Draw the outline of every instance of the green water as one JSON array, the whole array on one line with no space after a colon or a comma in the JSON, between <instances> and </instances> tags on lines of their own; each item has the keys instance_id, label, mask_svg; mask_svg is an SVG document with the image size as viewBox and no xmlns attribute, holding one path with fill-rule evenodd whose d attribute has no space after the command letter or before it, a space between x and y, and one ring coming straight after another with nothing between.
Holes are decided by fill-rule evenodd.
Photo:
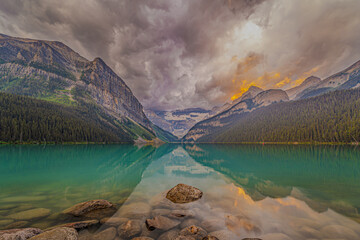
<instances>
[{"instance_id":1,"label":"green water","mask_svg":"<svg viewBox=\"0 0 360 240\"><path fill-rule=\"evenodd\" d=\"M227 231L242 237L259 235L269 239L280 234L284 234L292 239L305 239L299 224L303 220L317 222L316 231L322 236L330 231L326 226L341 226L335 228L339 238L348 239L352 237L360 237L360 161L360 148L348 146L226 145L205 145L163 145L159 147L147 146L140 147L131 145L80 145L22 146L4 145L0 147L0 229L5 229L10 222L17 222L8 216L14 213L34 208L46 208L55 214L77 203L94 199L106 199L118 205L120 214L123 206L137 203L141 201L151 205L155 197L181 182L200 188L204 192L203 207L191 207L195 209L207 208L199 219L205 219L208 215L221 217L227 214L242 214L259 226L262 232L252 233L227 227ZM39 219L27 220L23 227L33 226L46 228L63 222L44 217Z\"/></svg>"}]
</instances>

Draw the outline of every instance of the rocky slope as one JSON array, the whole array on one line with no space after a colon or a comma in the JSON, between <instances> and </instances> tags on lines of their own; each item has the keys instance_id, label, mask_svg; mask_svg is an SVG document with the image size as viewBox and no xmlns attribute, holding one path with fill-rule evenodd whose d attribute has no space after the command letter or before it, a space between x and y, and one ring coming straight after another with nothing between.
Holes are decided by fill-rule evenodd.
<instances>
[{"instance_id":1,"label":"rocky slope","mask_svg":"<svg viewBox=\"0 0 360 240\"><path fill-rule=\"evenodd\" d=\"M312 88L313 87L319 84L321 80L320 78L313 76L311 76L307 78L298 86L294 87L287 90L286 91L286 92L291 100L296 98L298 94L302 92L306 89Z\"/></svg>"},{"instance_id":2,"label":"rocky slope","mask_svg":"<svg viewBox=\"0 0 360 240\"><path fill-rule=\"evenodd\" d=\"M40 99L70 106L83 106L99 108L107 115L117 119L116 125L126 131L136 139L142 139L151 140L155 138L155 133L149 120L145 115L141 104L133 94L129 88L122 79L107 66L104 61L99 58L89 61L62 43L54 41L46 41L11 37L0 34L0 91L15 94L31 96ZM101 119L106 119L106 116L102 116Z\"/></svg>"},{"instance_id":3,"label":"rocky slope","mask_svg":"<svg viewBox=\"0 0 360 240\"><path fill-rule=\"evenodd\" d=\"M343 89L349 89L356 88L360 86L360 60L344 70L339 72L324 79L317 84L311 87L305 89L297 95L296 99L302 99L315 96L331 91Z\"/></svg>"},{"instance_id":4,"label":"rocky slope","mask_svg":"<svg viewBox=\"0 0 360 240\"><path fill-rule=\"evenodd\" d=\"M197 141L202 138L208 135L214 134L220 131L222 131L227 127L234 123L242 114L250 112L256 109L270 105L274 103L281 102L290 100L285 91L277 89L271 89L269 90L263 91L255 95L254 93L248 92L244 93L240 100L229 108L208 119L202 121L198 123L184 136L182 140L186 142L190 142Z\"/></svg>"}]
</instances>

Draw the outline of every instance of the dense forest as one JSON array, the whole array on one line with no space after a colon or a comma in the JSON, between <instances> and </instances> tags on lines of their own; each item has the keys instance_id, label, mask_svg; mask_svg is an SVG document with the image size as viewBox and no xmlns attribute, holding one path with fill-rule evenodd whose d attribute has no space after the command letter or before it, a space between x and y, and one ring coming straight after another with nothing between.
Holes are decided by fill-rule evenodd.
<instances>
[{"instance_id":1,"label":"dense forest","mask_svg":"<svg viewBox=\"0 0 360 240\"><path fill-rule=\"evenodd\" d=\"M336 142L347 143L360 141L360 89L344 90L331 92L320 96L302 100L278 103L243 114L239 117L235 123L210 135L204 136L197 141L202 142Z\"/></svg>"},{"instance_id":2,"label":"dense forest","mask_svg":"<svg viewBox=\"0 0 360 240\"><path fill-rule=\"evenodd\" d=\"M0 93L0 142L25 143L30 143L39 142L43 143L52 142L56 143L71 142L132 142L133 138L120 127L115 124L110 126L109 121L105 121L97 109L91 109L91 105L84 108L66 106L55 103L48 102L28 97L4 93Z\"/></svg>"}]
</instances>

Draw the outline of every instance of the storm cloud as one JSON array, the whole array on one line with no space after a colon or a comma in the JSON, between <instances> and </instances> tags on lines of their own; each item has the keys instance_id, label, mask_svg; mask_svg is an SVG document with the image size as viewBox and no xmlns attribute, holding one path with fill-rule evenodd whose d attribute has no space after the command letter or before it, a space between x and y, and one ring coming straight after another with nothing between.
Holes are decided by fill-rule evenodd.
<instances>
[{"instance_id":1,"label":"storm cloud","mask_svg":"<svg viewBox=\"0 0 360 240\"><path fill-rule=\"evenodd\" d=\"M278 87L288 88L297 84L310 75L315 75L323 78L340 70L360 59L360 17L358 13L360 6L360 1L356 0L277 0L175 0L169 1L151 0L89 0L85 1L69 0L58 1L44 0L1 0L0 5L0 32L14 36L61 41L90 60L99 56L121 76L144 106L148 108L169 110L190 107L209 107L229 101L231 97L239 95L251 85L256 85L265 89Z\"/></svg>"}]
</instances>

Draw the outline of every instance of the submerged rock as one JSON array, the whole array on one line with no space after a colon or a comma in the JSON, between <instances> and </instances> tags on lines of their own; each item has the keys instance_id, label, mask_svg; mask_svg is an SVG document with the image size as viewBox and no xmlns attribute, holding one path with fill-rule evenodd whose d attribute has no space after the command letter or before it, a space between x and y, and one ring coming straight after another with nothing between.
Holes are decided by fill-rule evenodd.
<instances>
[{"instance_id":1,"label":"submerged rock","mask_svg":"<svg viewBox=\"0 0 360 240\"><path fill-rule=\"evenodd\" d=\"M37 218L45 217L49 215L50 215L51 211L49 209L41 208L35 208L37 209L33 209L19 212L9 215L8 217L12 219L19 220L29 220Z\"/></svg>"},{"instance_id":2,"label":"submerged rock","mask_svg":"<svg viewBox=\"0 0 360 240\"><path fill-rule=\"evenodd\" d=\"M46 231L42 233L31 238L29 239L34 240L77 240L78 238L78 234L76 230L72 228L60 227L62 228L56 228L52 230Z\"/></svg>"},{"instance_id":3,"label":"submerged rock","mask_svg":"<svg viewBox=\"0 0 360 240\"><path fill-rule=\"evenodd\" d=\"M141 231L141 224L139 220L130 220L118 227L118 233L121 239L122 238L129 238L134 236L140 233Z\"/></svg>"},{"instance_id":4,"label":"submerged rock","mask_svg":"<svg viewBox=\"0 0 360 240\"><path fill-rule=\"evenodd\" d=\"M154 229L168 230L180 224L180 221L174 220L171 219L163 216L157 216L151 219L147 219L146 222L147 229L151 231L156 230Z\"/></svg>"},{"instance_id":5,"label":"submerged rock","mask_svg":"<svg viewBox=\"0 0 360 240\"><path fill-rule=\"evenodd\" d=\"M3 240L25 240L30 238L34 236L43 232L41 229L35 228L26 228L22 229L16 229L4 230L0 231L0 239Z\"/></svg>"},{"instance_id":6,"label":"submerged rock","mask_svg":"<svg viewBox=\"0 0 360 240\"><path fill-rule=\"evenodd\" d=\"M201 240L219 240L217 237L208 235L208 236L205 237Z\"/></svg>"},{"instance_id":7,"label":"submerged rock","mask_svg":"<svg viewBox=\"0 0 360 240\"><path fill-rule=\"evenodd\" d=\"M63 211L62 213L65 214L71 215L77 217L100 217L101 219L101 215L107 215L115 212L116 210L115 205L110 202L106 200L98 199L100 200L93 200L77 204Z\"/></svg>"},{"instance_id":8,"label":"submerged rock","mask_svg":"<svg viewBox=\"0 0 360 240\"><path fill-rule=\"evenodd\" d=\"M179 184L167 192L166 198L175 203L187 203L195 201L200 199L203 195L202 191L197 188L184 184Z\"/></svg>"},{"instance_id":9,"label":"submerged rock","mask_svg":"<svg viewBox=\"0 0 360 240\"><path fill-rule=\"evenodd\" d=\"M127 205L123 205L120 209L116 214L117 217L134 218L140 218L147 217L150 215L151 207L147 204L142 202L138 202L136 203L132 203Z\"/></svg>"},{"instance_id":10,"label":"submerged rock","mask_svg":"<svg viewBox=\"0 0 360 240\"><path fill-rule=\"evenodd\" d=\"M173 218L177 218L179 219L189 217L194 217L195 215L195 214L193 211L189 210L173 210L169 215L169 217Z\"/></svg>"},{"instance_id":11,"label":"submerged rock","mask_svg":"<svg viewBox=\"0 0 360 240\"><path fill-rule=\"evenodd\" d=\"M113 240L115 237L117 233L116 228L112 227L108 228L107 229L95 234L92 236L92 240Z\"/></svg>"},{"instance_id":12,"label":"submerged rock","mask_svg":"<svg viewBox=\"0 0 360 240\"><path fill-rule=\"evenodd\" d=\"M166 232L161 235L160 236L158 239L159 240L171 240L176 238L179 234L179 230L177 229L173 229L171 230Z\"/></svg>"},{"instance_id":13,"label":"submerged rock","mask_svg":"<svg viewBox=\"0 0 360 240\"><path fill-rule=\"evenodd\" d=\"M147 237L134 237L136 238L132 238L132 240L155 240L153 238Z\"/></svg>"},{"instance_id":14,"label":"submerged rock","mask_svg":"<svg viewBox=\"0 0 360 240\"><path fill-rule=\"evenodd\" d=\"M128 221L130 219L126 218L116 217L111 217L109 218L105 218L101 219L100 223L103 224L111 226L118 226Z\"/></svg>"},{"instance_id":15,"label":"submerged rock","mask_svg":"<svg viewBox=\"0 0 360 240\"><path fill-rule=\"evenodd\" d=\"M4 227L4 229L13 229L22 228L30 224L29 223L28 221L16 221L18 222L14 222Z\"/></svg>"},{"instance_id":16,"label":"submerged rock","mask_svg":"<svg viewBox=\"0 0 360 240\"><path fill-rule=\"evenodd\" d=\"M179 232L180 236L183 236L192 237L197 240L201 240L205 237L207 236L207 232L203 229L194 225L191 226L183 229Z\"/></svg>"},{"instance_id":17,"label":"submerged rock","mask_svg":"<svg viewBox=\"0 0 360 240\"><path fill-rule=\"evenodd\" d=\"M90 227L90 226L98 224L100 222L97 220L85 220L87 221L82 221L67 223L56 226L51 229L62 227L72 228L77 229L81 229Z\"/></svg>"}]
</instances>

